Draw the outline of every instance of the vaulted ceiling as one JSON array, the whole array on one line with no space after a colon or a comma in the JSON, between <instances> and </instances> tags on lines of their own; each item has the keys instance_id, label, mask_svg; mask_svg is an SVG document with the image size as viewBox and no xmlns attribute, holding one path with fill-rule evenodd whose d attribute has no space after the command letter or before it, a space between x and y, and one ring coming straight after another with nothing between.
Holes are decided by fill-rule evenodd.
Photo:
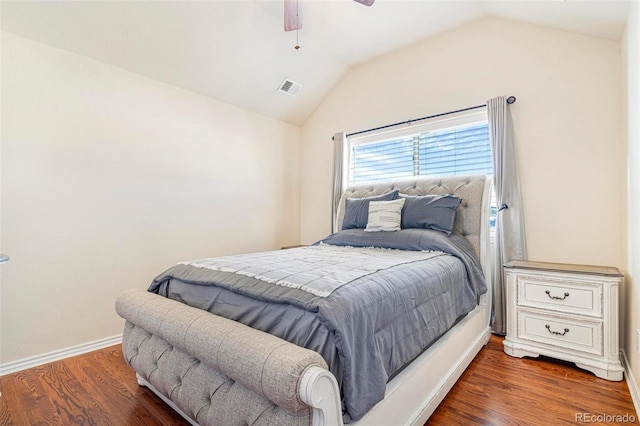
<instances>
[{"instance_id":1,"label":"vaulted ceiling","mask_svg":"<svg viewBox=\"0 0 640 426\"><path fill-rule=\"evenodd\" d=\"M296 125L302 125L343 75L353 66L485 16L493 16L522 21L613 40L620 40L624 32L629 4L625 1L537 0L492 1L378 0L369 8L350 0L299 0L303 10L303 28L297 33L283 31L283 1L279 0L184 1L46 1L2 2L0 6L2 31L73 52L215 99ZM285 76L303 85L297 97L287 96L276 91Z\"/></svg>"}]
</instances>

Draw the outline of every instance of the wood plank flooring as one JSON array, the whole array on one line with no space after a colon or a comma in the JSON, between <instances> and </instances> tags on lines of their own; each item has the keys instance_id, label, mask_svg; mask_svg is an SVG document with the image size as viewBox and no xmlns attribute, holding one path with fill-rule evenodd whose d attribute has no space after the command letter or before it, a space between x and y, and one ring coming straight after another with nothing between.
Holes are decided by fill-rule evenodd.
<instances>
[{"instance_id":1,"label":"wood plank flooring","mask_svg":"<svg viewBox=\"0 0 640 426\"><path fill-rule=\"evenodd\" d=\"M520 359L508 357L502 350L502 337L492 336L490 342L479 354L427 423L428 426L451 425L561 425L580 424L580 419L590 419L592 425L616 424L614 418L607 419L612 421L596 421L604 414L611 416L627 414L636 418L634 424L639 424L626 383L605 381L568 363L547 359ZM121 354L121 346L117 345L97 351L0 377L0 425L146 425L184 425L188 424L148 390L138 385L133 372L125 363Z\"/></svg>"},{"instance_id":2,"label":"wood plank flooring","mask_svg":"<svg viewBox=\"0 0 640 426\"><path fill-rule=\"evenodd\" d=\"M615 421L598 421L603 414L635 417L635 422L625 424L640 424L626 382L612 382L598 378L591 373L578 368L572 363L546 358L514 358L503 353L502 337L492 336L489 343L478 355L426 424L429 425L573 425L583 423L603 425L617 424ZM603 420L617 420L614 418L603 418Z\"/></svg>"}]
</instances>

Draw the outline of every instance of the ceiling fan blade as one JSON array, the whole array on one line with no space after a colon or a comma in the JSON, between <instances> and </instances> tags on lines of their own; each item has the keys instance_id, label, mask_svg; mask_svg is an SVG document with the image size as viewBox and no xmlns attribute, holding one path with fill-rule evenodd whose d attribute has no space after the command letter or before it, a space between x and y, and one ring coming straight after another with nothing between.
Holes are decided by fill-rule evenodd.
<instances>
[{"instance_id":1,"label":"ceiling fan blade","mask_svg":"<svg viewBox=\"0 0 640 426\"><path fill-rule=\"evenodd\" d=\"M302 6L299 0L284 0L284 31L291 31L298 30L302 28Z\"/></svg>"},{"instance_id":2,"label":"ceiling fan blade","mask_svg":"<svg viewBox=\"0 0 640 426\"><path fill-rule=\"evenodd\" d=\"M374 2L376 0L353 0L355 1L366 6L371 6Z\"/></svg>"}]
</instances>

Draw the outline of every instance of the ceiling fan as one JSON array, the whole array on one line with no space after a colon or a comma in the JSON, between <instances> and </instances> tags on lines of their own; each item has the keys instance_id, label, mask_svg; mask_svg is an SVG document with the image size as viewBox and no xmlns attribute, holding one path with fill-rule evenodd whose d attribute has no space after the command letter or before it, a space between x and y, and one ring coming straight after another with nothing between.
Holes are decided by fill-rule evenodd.
<instances>
[{"instance_id":1,"label":"ceiling fan","mask_svg":"<svg viewBox=\"0 0 640 426\"><path fill-rule=\"evenodd\" d=\"M302 28L302 13L300 2L302 0L284 0L284 31L293 31L298 30ZM366 6L371 6L375 0L353 0Z\"/></svg>"}]
</instances>

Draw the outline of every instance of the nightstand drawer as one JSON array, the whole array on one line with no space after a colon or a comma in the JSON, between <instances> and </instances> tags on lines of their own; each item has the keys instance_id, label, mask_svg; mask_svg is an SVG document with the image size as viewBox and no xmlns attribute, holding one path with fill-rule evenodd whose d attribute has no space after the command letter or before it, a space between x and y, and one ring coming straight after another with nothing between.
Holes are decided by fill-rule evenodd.
<instances>
[{"instance_id":1,"label":"nightstand drawer","mask_svg":"<svg viewBox=\"0 0 640 426\"><path fill-rule=\"evenodd\" d=\"M557 311L565 313L571 313L602 318L602 284L597 282L579 281L567 279L559 280L533 275L518 275L517 280L518 297L517 305Z\"/></svg>"},{"instance_id":2,"label":"nightstand drawer","mask_svg":"<svg viewBox=\"0 0 640 426\"><path fill-rule=\"evenodd\" d=\"M603 355L602 342L603 326L602 322L596 321L574 320L566 318L556 317L538 312L531 312L522 310L518 312L518 339L525 339L541 343L598 355Z\"/></svg>"}]
</instances>

